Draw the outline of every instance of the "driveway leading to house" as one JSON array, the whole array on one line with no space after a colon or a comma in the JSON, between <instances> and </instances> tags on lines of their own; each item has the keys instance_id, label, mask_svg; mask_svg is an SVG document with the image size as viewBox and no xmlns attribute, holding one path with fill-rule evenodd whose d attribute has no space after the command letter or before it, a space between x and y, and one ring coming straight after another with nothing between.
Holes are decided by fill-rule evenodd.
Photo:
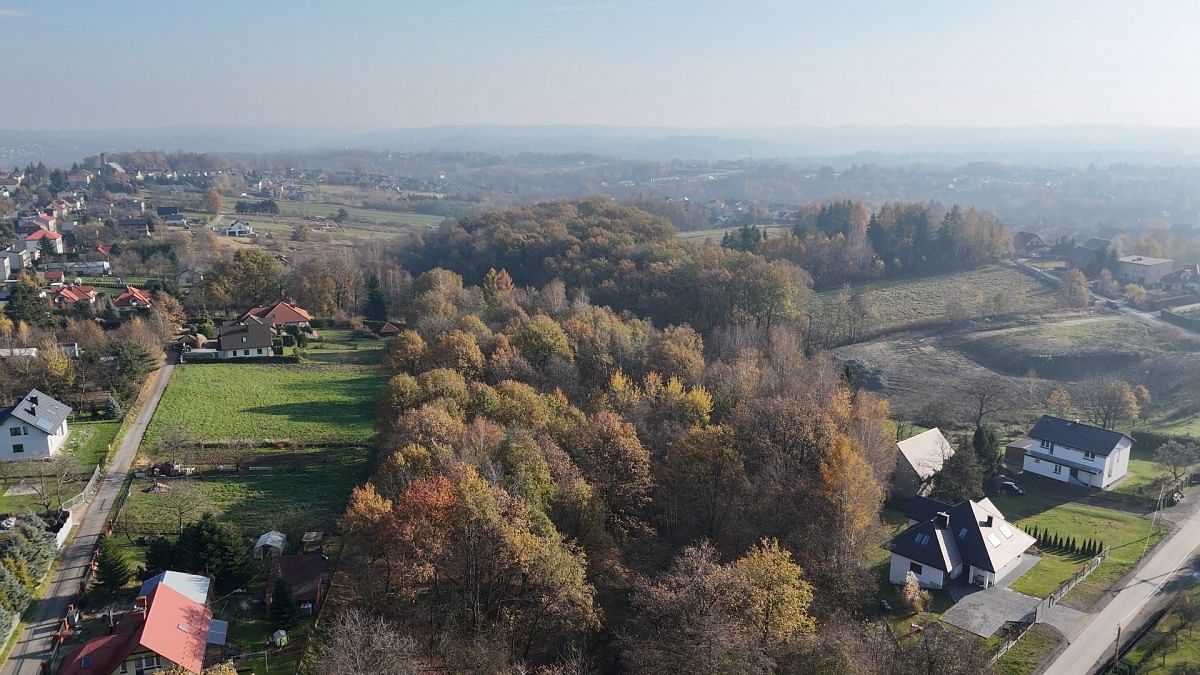
<instances>
[{"instance_id":1,"label":"driveway leading to house","mask_svg":"<svg viewBox=\"0 0 1200 675\"><path fill-rule=\"evenodd\" d=\"M80 521L74 536L61 553L52 580L14 646L2 670L3 675L41 675L43 661L48 658L53 635L66 613L67 608L79 590L92 554L126 478L140 443L173 370L174 352L168 352L168 363L155 373L151 392L121 443L107 472L100 481L97 493L91 503L80 507Z\"/></svg>"},{"instance_id":2,"label":"driveway leading to house","mask_svg":"<svg viewBox=\"0 0 1200 675\"><path fill-rule=\"evenodd\" d=\"M1035 610L1040 601L1038 598L1022 594L1001 586L994 586L988 589L969 594L942 615L941 620L968 631L986 639L998 631L1006 622L1020 620Z\"/></svg>"}]
</instances>

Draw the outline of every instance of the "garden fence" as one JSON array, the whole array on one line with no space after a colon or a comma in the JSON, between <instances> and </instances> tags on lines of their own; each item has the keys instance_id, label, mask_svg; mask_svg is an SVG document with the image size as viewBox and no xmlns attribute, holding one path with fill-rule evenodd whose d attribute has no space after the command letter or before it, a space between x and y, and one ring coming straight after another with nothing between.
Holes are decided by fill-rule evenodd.
<instances>
[{"instance_id":1,"label":"garden fence","mask_svg":"<svg viewBox=\"0 0 1200 675\"><path fill-rule=\"evenodd\" d=\"M63 502L60 508L64 511L70 511L82 504L91 500L96 494L101 473L101 465L97 464L87 485L81 493Z\"/></svg>"}]
</instances>

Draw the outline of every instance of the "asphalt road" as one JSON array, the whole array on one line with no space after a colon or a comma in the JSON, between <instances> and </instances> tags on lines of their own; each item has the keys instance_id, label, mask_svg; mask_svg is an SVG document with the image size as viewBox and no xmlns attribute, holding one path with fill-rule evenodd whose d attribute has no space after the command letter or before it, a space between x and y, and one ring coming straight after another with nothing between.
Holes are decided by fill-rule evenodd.
<instances>
[{"instance_id":1,"label":"asphalt road","mask_svg":"<svg viewBox=\"0 0 1200 675\"><path fill-rule=\"evenodd\" d=\"M1122 302L1118 306L1117 311L1145 324L1155 327L1161 327L1170 325L1158 318L1153 313L1135 310L1127 304ZM1059 283L1059 278L1029 263L1022 263L1025 268L1038 274L1054 284ZM1092 300L1105 307L1109 299L1094 293L1090 293Z\"/></svg>"},{"instance_id":2,"label":"asphalt road","mask_svg":"<svg viewBox=\"0 0 1200 675\"><path fill-rule=\"evenodd\" d=\"M1136 573L1117 594L1092 620L1067 648L1043 671L1048 675L1088 675L1104 660L1113 655L1119 625L1127 638L1142 609L1158 595L1164 585L1174 577L1179 569L1188 564L1193 554L1200 546L1200 507L1193 505L1190 514L1178 524L1178 528L1143 563Z\"/></svg>"},{"instance_id":3,"label":"asphalt road","mask_svg":"<svg viewBox=\"0 0 1200 675\"><path fill-rule=\"evenodd\" d=\"M68 606L79 589L92 554L130 468L144 434L173 370L173 355L168 352L168 364L156 371L151 393L121 443L107 472L102 478L96 495L91 502L76 509L75 515L79 522L74 536L61 553L57 570L32 619L28 622L0 672L4 675L39 675L42 662L48 657L53 634L64 617Z\"/></svg>"}]
</instances>

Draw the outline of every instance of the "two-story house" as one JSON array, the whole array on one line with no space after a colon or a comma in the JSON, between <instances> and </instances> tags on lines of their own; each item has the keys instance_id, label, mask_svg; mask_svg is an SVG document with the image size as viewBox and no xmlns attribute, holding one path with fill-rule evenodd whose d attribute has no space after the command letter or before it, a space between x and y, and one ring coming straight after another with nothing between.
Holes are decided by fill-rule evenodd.
<instances>
[{"instance_id":1,"label":"two-story house","mask_svg":"<svg viewBox=\"0 0 1200 675\"><path fill-rule=\"evenodd\" d=\"M1070 484L1107 489L1127 474L1133 440L1125 434L1075 421L1044 415L1028 434L1028 439L1020 443L1024 448L1023 470Z\"/></svg>"},{"instance_id":2,"label":"two-story house","mask_svg":"<svg viewBox=\"0 0 1200 675\"><path fill-rule=\"evenodd\" d=\"M0 461L14 461L49 458L60 451L69 433L67 419L71 409L64 404L39 391L34 388L15 406L0 409Z\"/></svg>"},{"instance_id":3,"label":"two-story house","mask_svg":"<svg viewBox=\"0 0 1200 675\"><path fill-rule=\"evenodd\" d=\"M221 359L229 359L272 356L273 331L269 321L253 316L246 316L242 320L227 322L219 328L217 357Z\"/></svg>"}]
</instances>

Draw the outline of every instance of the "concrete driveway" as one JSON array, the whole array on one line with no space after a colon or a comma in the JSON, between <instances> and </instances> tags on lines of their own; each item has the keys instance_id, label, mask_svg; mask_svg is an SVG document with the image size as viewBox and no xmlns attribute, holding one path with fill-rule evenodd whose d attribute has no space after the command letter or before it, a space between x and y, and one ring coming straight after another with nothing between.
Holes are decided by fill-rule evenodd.
<instances>
[{"instance_id":1,"label":"concrete driveway","mask_svg":"<svg viewBox=\"0 0 1200 675\"><path fill-rule=\"evenodd\" d=\"M1040 599L1010 590L1008 586L1042 559L1032 555L1025 555L1020 565L987 590L960 581L956 582L947 588L956 604L942 616L942 620L987 639L1007 622L1020 620L1036 609Z\"/></svg>"},{"instance_id":2,"label":"concrete driveway","mask_svg":"<svg viewBox=\"0 0 1200 675\"><path fill-rule=\"evenodd\" d=\"M1011 590L1008 586L1041 560L1038 556L1026 555L1021 564L996 585L986 590L963 583L956 583L947 589L956 601L954 606L942 615L941 620L988 639L1007 622L1023 620L1038 609L1041 599ZM1062 605L1055 604L1042 608L1036 617L1036 621L1056 627L1069 641L1076 637L1091 616Z\"/></svg>"}]
</instances>

